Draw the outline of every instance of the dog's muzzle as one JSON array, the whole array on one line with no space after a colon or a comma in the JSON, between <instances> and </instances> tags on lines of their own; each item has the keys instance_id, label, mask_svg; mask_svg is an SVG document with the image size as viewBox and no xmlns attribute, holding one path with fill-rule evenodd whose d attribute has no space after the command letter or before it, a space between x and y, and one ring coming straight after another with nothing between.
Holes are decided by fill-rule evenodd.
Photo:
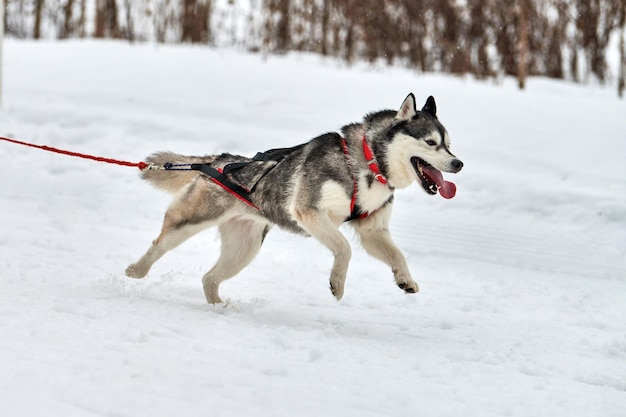
<instances>
[{"instance_id":1,"label":"dog's muzzle","mask_svg":"<svg viewBox=\"0 0 626 417\"><path fill-rule=\"evenodd\" d=\"M457 173L462 169L464 164L463 163L462 161L458 159L455 159L451 161L450 165L452 169L451 173Z\"/></svg>"},{"instance_id":2,"label":"dog's muzzle","mask_svg":"<svg viewBox=\"0 0 626 417\"><path fill-rule=\"evenodd\" d=\"M444 179L442 173L424 160L418 157L412 157L411 162L419 179L423 189L429 194L433 195L439 193L443 198L450 199L454 197L456 193L456 188L455 184ZM463 166L463 162L458 159L453 159L449 164L447 172L455 173L460 171Z\"/></svg>"}]
</instances>

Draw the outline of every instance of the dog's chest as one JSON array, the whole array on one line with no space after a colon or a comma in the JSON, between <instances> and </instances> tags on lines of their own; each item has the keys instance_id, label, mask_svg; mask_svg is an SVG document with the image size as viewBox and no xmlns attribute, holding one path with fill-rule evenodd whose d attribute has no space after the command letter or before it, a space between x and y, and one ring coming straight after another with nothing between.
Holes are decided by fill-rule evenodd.
<instances>
[{"instance_id":1,"label":"dog's chest","mask_svg":"<svg viewBox=\"0 0 626 417\"><path fill-rule=\"evenodd\" d=\"M370 172L361 172L357 184L357 197L356 202L357 204L363 212L371 213L377 210L388 202L394 191L387 185L375 180Z\"/></svg>"}]
</instances>

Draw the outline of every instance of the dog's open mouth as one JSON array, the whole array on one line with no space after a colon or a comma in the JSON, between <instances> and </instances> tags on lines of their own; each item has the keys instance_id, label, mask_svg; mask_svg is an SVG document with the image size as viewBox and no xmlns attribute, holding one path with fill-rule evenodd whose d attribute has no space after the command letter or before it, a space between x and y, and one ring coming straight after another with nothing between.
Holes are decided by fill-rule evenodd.
<instances>
[{"instance_id":1,"label":"dog's open mouth","mask_svg":"<svg viewBox=\"0 0 626 417\"><path fill-rule=\"evenodd\" d=\"M453 198L456 193L456 187L454 183L444 180L442 173L422 159L418 157L412 157L411 162L420 181L422 186L427 193L433 195L439 192L441 196L447 199Z\"/></svg>"}]
</instances>

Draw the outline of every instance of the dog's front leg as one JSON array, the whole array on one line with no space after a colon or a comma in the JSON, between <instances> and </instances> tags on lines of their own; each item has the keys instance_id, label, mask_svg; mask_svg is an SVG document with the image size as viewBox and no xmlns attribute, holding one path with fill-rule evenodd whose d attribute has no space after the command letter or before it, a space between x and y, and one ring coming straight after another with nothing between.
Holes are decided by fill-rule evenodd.
<instances>
[{"instance_id":1,"label":"dog's front leg","mask_svg":"<svg viewBox=\"0 0 626 417\"><path fill-rule=\"evenodd\" d=\"M334 262L330 278L330 289L338 301L343 297L348 266L351 258L351 248L348 241L332 222L328 216L324 213L314 209L295 209L295 218L300 226L329 249L330 249L334 256Z\"/></svg>"},{"instance_id":2,"label":"dog's front leg","mask_svg":"<svg viewBox=\"0 0 626 417\"><path fill-rule=\"evenodd\" d=\"M391 212L391 204L389 204L375 212L367 218L356 220L351 223L359 235L363 248L372 256L380 260L391 267L395 281L399 288L408 293L415 293L419 291L418 285L411 277L405 257L392 240L388 227L389 219Z\"/></svg>"}]
</instances>

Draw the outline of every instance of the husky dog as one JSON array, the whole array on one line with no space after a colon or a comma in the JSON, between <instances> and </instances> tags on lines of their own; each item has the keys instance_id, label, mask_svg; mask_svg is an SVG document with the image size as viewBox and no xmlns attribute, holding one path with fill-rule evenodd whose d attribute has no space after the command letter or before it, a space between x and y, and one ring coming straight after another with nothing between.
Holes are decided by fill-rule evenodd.
<instances>
[{"instance_id":1,"label":"husky dog","mask_svg":"<svg viewBox=\"0 0 626 417\"><path fill-rule=\"evenodd\" d=\"M126 269L128 277L143 278L160 257L203 229L217 226L221 236L221 252L216 263L202 278L207 303L222 303L219 293L220 283L234 276L252 261L259 251L267 233L274 224L293 232L314 237L332 252L334 260L330 276L330 290L337 300L342 299L351 250L350 244L337 228L346 221L355 229L366 252L390 266L397 285L407 293L417 293L418 286L411 276L404 256L393 242L388 229L395 189L407 187L415 181L429 194L452 198L457 190L454 184L444 180L441 171L458 173L464 164L451 153L448 133L437 118L435 100L429 96L421 111L417 111L414 95L409 93L398 111L386 110L367 114L362 122L344 126L341 133L327 133L296 147L269 151L254 158L225 154L199 157L163 152L153 154L147 161L152 169L144 169L141 176L157 187L177 195L165 214L161 233L141 258ZM222 179L193 170L171 170L172 166L207 166L214 172L220 171Z\"/></svg>"}]
</instances>

